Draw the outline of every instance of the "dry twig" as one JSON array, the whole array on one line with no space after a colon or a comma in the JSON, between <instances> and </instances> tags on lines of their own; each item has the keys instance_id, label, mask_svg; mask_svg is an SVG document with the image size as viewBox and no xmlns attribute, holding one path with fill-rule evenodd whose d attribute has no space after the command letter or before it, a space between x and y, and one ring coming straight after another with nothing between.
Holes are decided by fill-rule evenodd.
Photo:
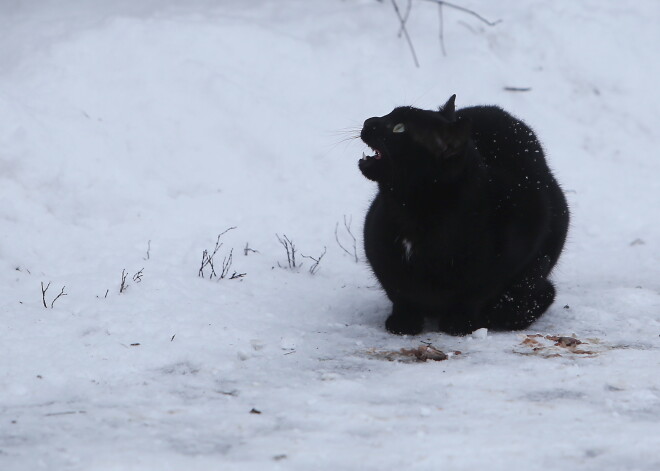
<instances>
[{"instance_id":1,"label":"dry twig","mask_svg":"<svg viewBox=\"0 0 660 471\"><path fill-rule=\"evenodd\" d=\"M133 281L137 282L135 283L139 283L142 281L143 273L144 268L143 268L137 272L133 275Z\"/></svg>"},{"instance_id":2,"label":"dry twig","mask_svg":"<svg viewBox=\"0 0 660 471\"><path fill-rule=\"evenodd\" d=\"M221 237L225 234L231 230L236 229L236 227L234 226L227 229L218 235L216 241L215 246L213 251L211 252L205 249L203 252L200 267L198 272L198 276L204 278L204 271L206 267L210 268L211 272L208 279L212 279L214 276L218 276L214 268L214 257L222 246L223 245L220 241Z\"/></svg>"},{"instance_id":3,"label":"dry twig","mask_svg":"<svg viewBox=\"0 0 660 471\"><path fill-rule=\"evenodd\" d=\"M50 305L51 309L54 308L54 304L59 298L63 296L67 296L67 293L64 292L65 286L63 286L60 293L53 299Z\"/></svg>"},{"instance_id":4,"label":"dry twig","mask_svg":"<svg viewBox=\"0 0 660 471\"><path fill-rule=\"evenodd\" d=\"M347 218L345 214L343 217L344 227L352 240L352 252L347 249L341 242L339 239L338 232L339 222L336 223L335 232L335 238L340 248L350 256L354 258L355 262L358 263L359 261L357 250L357 240L351 230L352 217Z\"/></svg>"},{"instance_id":5,"label":"dry twig","mask_svg":"<svg viewBox=\"0 0 660 471\"><path fill-rule=\"evenodd\" d=\"M489 26L494 26L503 21L500 19L494 21L490 21L485 18L476 12L470 9L442 0L424 0L436 3L442 6L446 6L471 15L475 17L481 21Z\"/></svg>"},{"instance_id":6,"label":"dry twig","mask_svg":"<svg viewBox=\"0 0 660 471\"><path fill-rule=\"evenodd\" d=\"M398 18L400 22L400 30L399 35L403 34L409 46L416 67L420 67L415 50L410 37L407 30L406 25L408 15L407 13L405 18L401 13L396 0L391 0L393 7Z\"/></svg>"},{"instance_id":7,"label":"dry twig","mask_svg":"<svg viewBox=\"0 0 660 471\"><path fill-rule=\"evenodd\" d=\"M286 252L288 268L290 269L294 269L302 267L302 264L298 265L296 261L296 248L293 242L284 234L282 238L277 234L276 235L277 239L284 248ZM278 261L278 266L282 267Z\"/></svg>"},{"instance_id":8,"label":"dry twig","mask_svg":"<svg viewBox=\"0 0 660 471\"><path fill-rule=\"evenodd\" d=\"M518 87L510 86L506 86L502 88L504 91L517 92L527 92L532 90L531 87Z\"/></svg>"},{"instance_id":9,"label":"dry twig","mask_svg":"<svg viewBox=\"0 0 660 471\"><path fill-rule=\"evenodd\" d=\"M48 282L48 284L44 286L44 282L41 282L42 302L44 308L48 308L48 305L46 301L46 294L52 282ZM66 286L63 286L59 294L52 300L50 304L50 308L52 309L54 308L54 304L59 298L63 296L67 296L67 293L64 292Z\"/></svg>"},{"instance_id":10,"label":"dry twig","mask_svg":"<svg viewBox=\"0 0 660 471\"><path fill-rule=\"evenodd\" d=\"M249 243L246 242L245 248L243 249L244 253L244 256L247 256L249 252L254 253L259 253L258 251L249 247Z\"/></svg>"},{"instance_id":11,"label":"dry twig","mask_svg":"<svg viewBox=\"0 0 660 471\"><path fill-rule=\"evenodd\" d=\"M126 282L126 280L128 273L127 273L124 268L122 271L120 287L119 292L120 294L124 292L128 287L129 286Z\"/></svg>"},{"instance_id":12,"label":"dry twig","mask_svg":"<svg viewBox=\"0 0 660 471\"><path fill-rule=\"evenodd\" d=\"M402 19L403 19L398 35L399 39L402 36L404 27L408 20L412 7L412 0L407 0L406 10L404 14Z\"/></svg>"},{"instance_id":13,"label":"dry twig","mask_svg":"<svg viewBox=\"0 0 660 471\"><path fill-rule=\"evenodd\" d=\"M498 24L503 20L499 19L492 22L475 11L465 7L449 2L442 0L424 0L438 4L439 28L439 38L443 55L446 56L446 51L444 37L444 22L443 7L447 7L475 17L482 22L491 27ZM412 0L408 0L406 10L402 15L396 0L391 0L392 5L399 20L400 24L398 35L399 37L404 36L409 46L416 67L420 66L417 57L415 49L407 29L406 25L409 18L412 7Z\"/></svg>"},{"instance_id":14,"label":"dry twig","mask_svg":"<svg viewBox=\"0 0 660 471\"><path fill-rule=\"evenodd\" d=\"M50 286L51 282L47 282L49 283L44 287L44 283L42 282L41 281L42 300L42 301L44 308L48 308L45 297L47 291Z\"/></svg>"},{"instance_id":15,"label":"dry twig","mask_svg":"<svg viewBox=\"0 0 660 471\"><path fill-rule=\"evenodd\" d=\"M219 277L220 279L224 279L228 273L233 261L233 249L231 249L229 255L223 259L221 271L221 273ZM236 272L233 273L236 274Z\"/></svg>"},{"instance_id":16,"label":"dry twig","mask_svg":"<svg viewBox=\"0 0 660 471\"><path fill-rule=\"evenodd\" d=\"M324 250L322 254L317 258L311 257L313 256L308 256L301 254L302 257L310 259L314 261L315 263L310 267L309 272L309 273L313 275L318 271L319 265L323 257L326 253L328 247L324 247Z\"/></svg>"}]
</instances>

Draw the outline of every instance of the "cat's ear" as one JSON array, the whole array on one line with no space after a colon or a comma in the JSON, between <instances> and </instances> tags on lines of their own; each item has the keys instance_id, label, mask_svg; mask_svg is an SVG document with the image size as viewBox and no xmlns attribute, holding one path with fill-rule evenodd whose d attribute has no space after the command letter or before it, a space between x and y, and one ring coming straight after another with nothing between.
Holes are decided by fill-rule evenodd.
<instances>
[{"instance_id":1,"label":"cat's ear","mask_svg":"<svg viewBox=\"0 0 660 471\"><path fill-rule=\"evenodd\" d=\"M439 110L439 113L449 121L454 121L455 117L455 100L456 96L454 93L447 101Z\"/></svg>"}]
</instances>

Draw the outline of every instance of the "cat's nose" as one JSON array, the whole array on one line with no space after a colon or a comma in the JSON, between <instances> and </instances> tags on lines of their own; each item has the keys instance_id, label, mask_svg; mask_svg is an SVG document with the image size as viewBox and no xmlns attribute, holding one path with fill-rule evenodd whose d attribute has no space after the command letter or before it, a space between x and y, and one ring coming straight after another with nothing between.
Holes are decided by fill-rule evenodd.
<instances>
[{"instance_id":1,"label":"cat's nose","mask_svg":"<svg viewBox=\"0 0 660 471\"><path fill-rule=\"evenodd\" d=\"M378 130L381 124L380 119L376 117L368 118L364 123L363 128L361 132L361 137L363 140L367 140L371 139L378 134Z\"/></svg>"},{"instance_id":2,"label":"cat's nose","mask_svg":"<svg viewBox=\"0 0 660 471\"><path fill-rule=\"evenodd\" d=\"M378 125L379 118L374 117L366 119L363 126L364 131L365 130L373 130L377 129Z\"/></svg>"}]
</instances>

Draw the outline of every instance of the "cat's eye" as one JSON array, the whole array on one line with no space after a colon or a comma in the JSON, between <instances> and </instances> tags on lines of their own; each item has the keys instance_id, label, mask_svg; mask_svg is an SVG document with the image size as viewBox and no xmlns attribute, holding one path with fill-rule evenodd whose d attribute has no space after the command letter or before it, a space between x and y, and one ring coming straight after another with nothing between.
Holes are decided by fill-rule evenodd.
<instances>
[{"instance_id":1,"label":"cat's eye","mask_svg":"<svg viewBox=\"0 0 660 471\"><path fill-rule=\"evenodd\" d=\"M402 123L398 123L400 124L395 125L392 131L394 133L403 133L405 130L405 125Z\"/></svg>"}]
</instances>

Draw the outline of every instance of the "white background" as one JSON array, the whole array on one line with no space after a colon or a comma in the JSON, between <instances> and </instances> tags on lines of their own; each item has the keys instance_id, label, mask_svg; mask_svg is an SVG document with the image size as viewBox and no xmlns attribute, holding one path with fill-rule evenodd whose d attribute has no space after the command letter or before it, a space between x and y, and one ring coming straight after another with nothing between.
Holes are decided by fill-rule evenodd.
<instances>
[{"instance_id":1,"label":"white background","mask_svg":"<svg viewBox=\"0 0 660 471\"><path fill-rule=\"evenodd\" d=\"M0 248L0 468L4 470L176 470L289 469L436 470L517 469L653 470L660 468L660 185L659 3L655 1L460 1L500 24L490 28L472 16L444 8L446 58L438 42L438 9L430 2L414 1L408 27L422 66L416 69L390 3L362 0L214 2L210 1L4 1L0 5ZM552 307L529 331L454 337L429 330L417 337L394 337L383 329L390 307L367 266L360 248L362 220L376 188L356 168L365 145L354 139L365 117L387 114L397 104L435 108L456 92L458 106L497 103L535 128L572 208L572 222L566 249L554 274L559 296ZM233 247L233 271L247 274L240 280L198 278L202 251L214 247L217 235L231 226L215 259L217 269ZM279 268L287 259L274 234L291 238L299 253L316 257L328 247L317 274L309 274L310 259L298 271ZM391 353L426 343L457 354L442 362L417 363ZM358 240L358 264L335 242L335 226L346 215ZM574 352L535 334L575 336L585 343ZM122 269L128 273L128 290L119 294ZM349 248L351 241L341 222L338 235ZM43 308L40 283L51 283ZM507 86L532 88L527 92L504 91ZM259 253L242 254L246 243ZM141 283L131 280L143 268ZM49 307L63 286L65 294Z\"/></svg>"}]
</instances>

